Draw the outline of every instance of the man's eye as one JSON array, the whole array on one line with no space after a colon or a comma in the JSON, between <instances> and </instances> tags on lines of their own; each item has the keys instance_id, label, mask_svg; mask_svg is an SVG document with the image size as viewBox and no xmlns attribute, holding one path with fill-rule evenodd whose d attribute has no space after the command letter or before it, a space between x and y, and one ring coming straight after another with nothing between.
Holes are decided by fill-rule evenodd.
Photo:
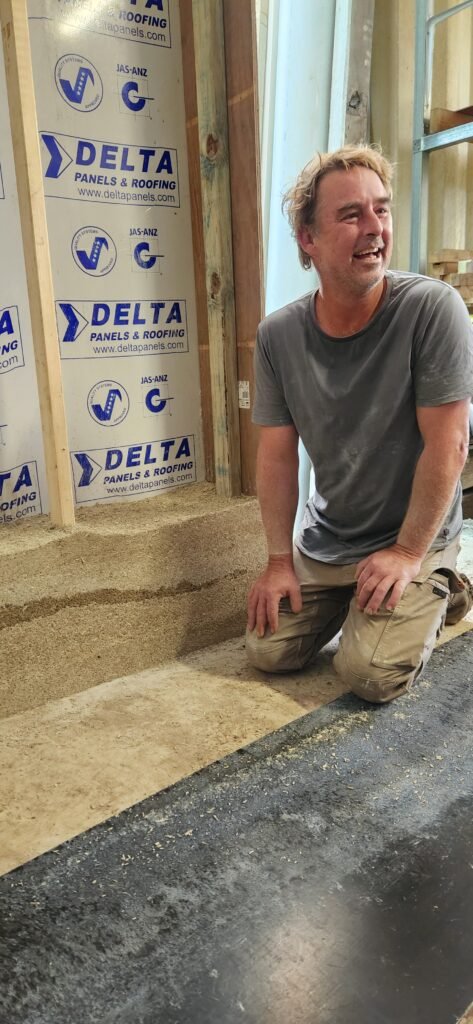
<instances>
[{"instance_id":1,"label":"man's eye","mask_svg":"<svg viewBox=\"0 0 473 1024\"><path fill-rule=\"evenodd\" d=\"M389 211L389 209L385 207L381 207L383 208L378 209L377 213L380 214L387 214Z\"/></svg>"},{"instance_id":2,"label":"man's eye","mask_svg":"<svg viewBox=\"0 0 473 1024\"><path fill-rule=\"evenodd\" d=\"M346 214L344 218L344 220L346 220L355 219L358 215L356 211L352 211L352 212Z\"/></svg>"}]
</instances>

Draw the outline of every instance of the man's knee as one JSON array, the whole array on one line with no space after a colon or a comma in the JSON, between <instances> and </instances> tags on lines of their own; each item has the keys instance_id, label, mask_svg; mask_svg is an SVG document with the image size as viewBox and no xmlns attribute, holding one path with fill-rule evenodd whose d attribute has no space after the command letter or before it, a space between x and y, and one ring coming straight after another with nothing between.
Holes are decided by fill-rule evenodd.
<instances>
[{"instance_id":1,"label":"man's knee","mask_svg":"<svg viewBox=\"0 0 473 1024\"><path fill-rule=\"evenodd\" d=\"M406 693L418 672L410 666L400 665L395 665L383 667L375 666L371 660L363 657L363 652L354 650L346 653L340 647L334 659L334 666L344 682L357 696L369 702L376 703L386 703Z\"/></svg>"},{"instance_id":2,"label":"man's knee","mask_svg":"<svg viewBox=\"0 0 473 1024\"><path fill-rule=\"evenodd\" d=\"M273 634L267 629L264 637L258 637L256 630L251 631L247 630L246 637L246 651L248 660L253 667L268 673L280 673L293 671L302 667L299 656L300 643L292 638L282 639L277 634Z\"/></svg>"}]
</instances>

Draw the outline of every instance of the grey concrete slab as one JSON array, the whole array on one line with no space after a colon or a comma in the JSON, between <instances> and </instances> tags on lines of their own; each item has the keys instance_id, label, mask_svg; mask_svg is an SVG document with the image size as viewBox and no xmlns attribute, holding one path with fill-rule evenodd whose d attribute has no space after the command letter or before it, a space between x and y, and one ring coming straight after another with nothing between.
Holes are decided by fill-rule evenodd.
<instances>
[{"instance_id":1,"label":"grey concrete slab","mask_svg":"<svg viewBox=\"0 0 473 1024\"><path fill-rule=\"evenodd\" d=\"M406 697L384 707L367 706L351 696L341 698L138 805L0 880L0 1016L8 1024L251 1024L454 1024L473 997L473 687L472 632L435 651L423 681Z\"/></svg>"}]
</instances>

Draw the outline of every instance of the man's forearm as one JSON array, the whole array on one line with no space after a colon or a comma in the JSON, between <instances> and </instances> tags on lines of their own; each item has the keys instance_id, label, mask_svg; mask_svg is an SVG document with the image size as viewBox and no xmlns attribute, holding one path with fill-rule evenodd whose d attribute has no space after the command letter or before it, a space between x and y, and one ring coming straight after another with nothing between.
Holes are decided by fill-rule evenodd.
<instances>
[{"instance_id":1,"label":"man's forearm","mask_svg":"<svg viewBox=\"0 0 473 1024\"><path fill-rule=\"evenodd\" d=\"M298 501L298 459L282 460L263 460L261 455L258 460L257 479L257 490L263 524L266 536L269 558L282 555L292 557L293 537L294 524Z\"/></svg>"},{"instance_id":2,"label":"man's forearm","mask_svg":"<svg viewBox=\"0 0 473 1024\"><path fill-rule=\"evenodd\" d=\"M418 461L414 478L409 506L396 542L402 547L423 560L446 518L454 497L456 486L464 464L464 458L455 450L439 454L438 448L426 446Z\"/></svg>"}]
</instances>

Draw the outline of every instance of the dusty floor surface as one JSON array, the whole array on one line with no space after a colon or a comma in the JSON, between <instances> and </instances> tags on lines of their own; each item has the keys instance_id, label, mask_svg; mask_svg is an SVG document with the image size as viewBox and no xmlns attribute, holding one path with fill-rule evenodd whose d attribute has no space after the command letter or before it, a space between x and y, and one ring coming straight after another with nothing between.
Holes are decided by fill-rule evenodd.
<instances>
[{"instance_id":1,"label":"dusty floor surface","mask_svg":"<svg viewBox=\"0 0 473 1024\"><path fill-rule=\"evenodd\" d=\"M248 667L241 638L210 648L160 667L106 683L0 722L0 776L2 780L0 873L6 872L219 759L338 697L344 690L331 665L334 644L325 649L314 668L292 675L268 677ZM473 578L473 520L465 523L460 568ZM473 610L467 619L443 632L440 645L473 628Z\"/></svg>"},{"instance_id":2,"label":"dusty floor surface","mask_svg":"<svg viewBox=\"0 0 473 1024\"><path fill-rule=\"evenodd\" d=\"M456 1024L472 999L473 815L473 631L435 650L425 676L402 700L378 707L346 694L207 767L0 879L0 990L4 1024L239 1024Z\"/></svg>"},{"instance_id":3,"label":"dusty floor surface","mask_svg":"<svg viewBox=\"0 0 473 1024\"><path fill-rule=\"evenodd\" d=\"M6 872L218 759L335 698L345 690L332 669L330 653L322 654L318 669L291 676L269 678L248 667L242 639L221 644L162 667L103 684L0 722L0 774L2 782L0 873Z\"/></svg>"}]
</instances>

